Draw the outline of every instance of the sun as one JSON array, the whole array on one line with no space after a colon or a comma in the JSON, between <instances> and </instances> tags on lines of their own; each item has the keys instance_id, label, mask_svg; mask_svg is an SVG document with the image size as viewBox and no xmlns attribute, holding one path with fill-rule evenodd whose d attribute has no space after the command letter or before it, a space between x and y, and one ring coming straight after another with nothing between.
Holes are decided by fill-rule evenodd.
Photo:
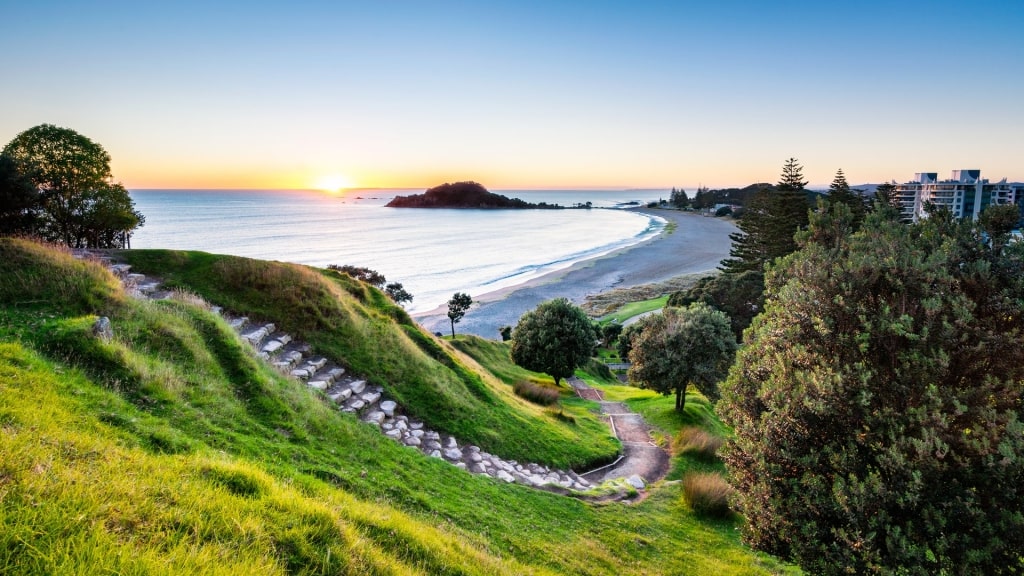
<instances>
[{"instance_id":1,"label":"sun","mask_svg":"<svg viewBox=\"0 0 1024 576\"><path fill-rule=\"evenodd\" d=\"M335 173L323 176L318 179L315 184L316 189L332 193L338 193L346 189L354 187L354 182L348 177L339 173Z\"/></svg>"}]
</instances>

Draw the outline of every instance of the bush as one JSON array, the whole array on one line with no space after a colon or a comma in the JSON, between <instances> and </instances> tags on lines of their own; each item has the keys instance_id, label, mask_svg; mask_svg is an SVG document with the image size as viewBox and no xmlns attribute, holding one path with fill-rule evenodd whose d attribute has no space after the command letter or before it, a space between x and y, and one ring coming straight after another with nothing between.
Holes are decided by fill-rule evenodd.
<instances>
[{"instance_id":1,"label":"bush","mask_svg":"<svg viewBox=\"0 0 1024 576\"><path fill-rule=\"evenodd\" d=\"M706 461L713 461L717 459L717 451L724 444L724 439L698 427L685 427L675 436L672 442L672 448L673 454L678 455L688 454Z\"/></svg>"},{"instance_id":2,"label":"bush","mask_svg":"<svg viewBox=\"0 0 1024 576\"><path fill-rule=\"evenodd\" d=\"M733 490L729 485L720 475L712 473L691 473L683 479L683 496L695 514L699 516L722 518L728 518L731 514L729 499Z\"/></svg>"},{"instance_id":3,"label":"bush","mask_svg":"<svg viewBox=\"0 0 1024 576\"><path fill-rule=\"evenodd\" d=\"M534 403L546 406L554 404L558 402L560 395L559 390L539 385L526 381L517 381L514 385L514 390L515 394L525 399Z\"/></svg>"}]
</instances>

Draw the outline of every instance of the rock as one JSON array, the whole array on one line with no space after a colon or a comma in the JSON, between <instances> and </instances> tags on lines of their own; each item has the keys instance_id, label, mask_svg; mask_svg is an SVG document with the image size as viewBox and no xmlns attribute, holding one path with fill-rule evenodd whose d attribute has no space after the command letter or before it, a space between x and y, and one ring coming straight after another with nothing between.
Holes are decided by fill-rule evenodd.
<instances>
[{"instance_id":1,"label":"rock","mask_svg":"<svg viewBox=\"0 0 1024 576\"><path fill-rule=\"evenodd\" d=\"M410 429L415 430L421 430L424 426L425 425L421 422L415 421L410 421L409 424Z\"/></svg>"},{"instance_id":2,"label":"rock","mask_svg":"<svg viewBox=\"0 0 1024 576\"><path fill-rule=\"evenodd\" d=\"M479 452L469 452L468 458L471 462L476 463L481 462L482 458Z\"/></svg>"},{"instance_id":3,"label":"rock","mask_svg":"<svg viewBox=\"0 0 1024 576\"><path fill-rule=\"evenodd\" d=\"M411 431L411 436L415 437L420 438L424 436L424 432L420 428L420 430L415 429Z\"/></svg>"},{"instance_id":4,"label":"rock","mask_svg":"<svg viewBox=\"0 0 1024 576\"><path fill-rule=\"evenodd\" d=\"M425 438L431 440L440 440L440 435L438 432L434 431L429 431L425 432Z\"/></svg>"},{"instance_id":5,"label":"rock","mask_svg":"<svg viewBox=\"0 0 1024 576\"><path fill-rule=\"evenodd\" d=\"M455 448L448 448L443 451L444 458L451 461L458 461L462 459L463 455L462 451Z\"/></svg>"},{"instance_id":6,"label":"rock","mask_svg":"<svg viewBox=\"0 0 1024 576\"><path fill-rule=\"evenodd\" d=\"M288 334L283 334L276 339L277 340L283 345L287 344L293 340L293 338Z\"/></svg>"},{"instance_id":7,"label":"rock","mask_svg":"<svg viewBox=\"0 0 1024 576\"><path fill-rule=\"evenodd\" d=\"M360 396L367 405L373 404L379 400L382 394L375 392L369 392Z\"/></svg>"},{"instance_id":8,"label":"rock","mask_svg":"<svg viewBox=\"0 0 1024 576\"><path fill-rule=\"evenodd\" d=\"M290 375L293 377L305 380L305 379L309 378L310 374L309 374L308 370L302 369L295 369L290 372Z\"/></svg>"},{"instance_id":9,"label":"rock","mask_svg":"<svg viewBox=\"0 0 1024 576\"><path fill-rule=\"evenodd\" d=\"M441 451L439 450L432 450L429 455L432 458L440 458L441 456Z\"/></svg>"},{"instance_id":10,"label":"rock","mask_svg":"<svg viewBox=\"0 0 1024 576\"><path fill-rule=\"evenodd\" d=\"M385 416L383 412L379 411L373 411L368 414L363 420L369 423L379 424L383 421Z\"/></svg>"},{"instance_id":11,"label":"rock","mask_svg":"<svg viewBox=\"0 0 1024 576\"><path fill-rule=\"evenodd\" d=\"M469 471L475 474L487 474L487 468L478 462L470 465L469 467Z\"/></svg>"},{"instance_id":12,"label":"rock","mask_svg":"<svg viewBox=\"0 0 1024 576\"><path fill-rule=\"evenodd\" d=\"M448 437L445 443L445 447L448 448L458 448L457 440L453 437Z\"/></svg>"},{"instance_id":13,"label":"rock","mask_svg":"<svg viewBox=\"0 0 1024 576\"><path fill-rule=\"evenodd\" d=\"M626 479L626 481L629 485L638 490L644 489L646 485L643 479L638 475L635 474Z\"/></svg>"},{"instance_id":14,"label":"rock","mask_svg":"<svg viewBox=\"0 0 1024 576\"><path fill-rule=\"evenodd\" d=\"M137 283L145 280L145 275L138 273L130 273L125 276L128 281L136 282Z\"/></svg>"},{"instance_id":15,"label":"rock","mask_svg":"<svg viewBox=\"0 0 1024 576\"><path fill-rule=\"evenodd\" d=\"M271 340L265 344L262 348L262 352L269 354L273 354L283 347L283 343L277 340Z\"/></svg>"},{"instance_id":16,"label":"rock","mask_svg":"<svg viewBox=\"0 0 1024 576\"><path fill-rule=\"evenodd\" d=\"M210 306L210 312L217 315L221 315L223 311L223 308L219 306L213 305L214 306Z\"/></svg>"},{"instance_id":17,"label":"rock","mask_svg":"<svg viewBox=\"0 0 1024 576\"><path fill-rule=\"evenodd\" d=\"M320 390L326 390L330 384L328 382L321 380L312 380L307 383L308 387Z\"/></svg>"},{"instance_id":18,"label":"rock","mask_svg":"<svg viewBox=\"0 0 1024 576\"><path fill-rule=\"evenodd\" d=\"M395 428L404 431L409 429L407 422L400 417L396 419Z\"/></svg>"},{"instance_id":19,"label":"rock","mask_svg":"<svg viewBox=\"0 0 1024 576\"><path fill-rule=\"evenodd\" d=\"M401 431L393 429L388 431L384 434L388 437L394 440L398 440L402 437Z\"/></svg>"},{"instance_id":20,"label":"rock","mask_svg":"<svg viewBox=\"0 0 1024 576\"><path fill-rule=\"evenodd\" d=\"M507 483L511 483L515 481L515 478L508 472L504 470L499 470L497 473L497 478Z\"/></svg>"},{"instance_id":21,"label":"rock","mask_svg":"<svg viewBox=\"0 0 1024 576\"><path fill-rule=\"evenodd\" d=\"M336 403L342 403L350 398L352 393L351 389L346 388L342 388L328 395L330 399Z\"/></svg>"},{"instance_id":22,"label":"rock","mask_svg":"<svg viewBox=\"0 0 1024 576\"><path fill-rule=\"evenodd\" d=\"M321 357L316 359L312 359L307 362L309 365L315 367L316 370L318 370L324 366L327 362L326 358Z\"/></svg>"},{"instance_id":23,"label":"rock","mask_svg":"<svg viewBox=\"0 0 1024 576\"><path fill-rule=\"evenodd\" d=\"M365 407L365 402L359 399L354 399L349 405L349 407L356 411L360 410Z\"/></svg>"},{"instance_id":24,"label":"rock","mask_svg":"<svg viewBox=\"0 0 1024 576\"><path fill-rule=\"evenodd\" d=\"M340 367L336 367L329 370L328 374L333 380L337 380L345 373L345 369Z\"/></svg>"},{"instance_id":25,"label":"rock","mask_svg":"<svg viewBox=\"0 0 1024 576\"><path fill-rule=\"evenodd\" d=\"M131 265L127 264L115 264L110 266L110 270L116 274L122 275L127 273L131 270Z\"/></svg>"},{"instance_id":26,"label":"rock","mask_svg":"<svg viewBox=\"0 0 1024 576\"><path fill-rule=\"evenodd\" d=\"M248 317L242 317L238 318L235 318L228 321L229 325L232 329L236 331L240 330L243 325L248 321Z\"/></svg>"},{"instance_id":27,"label":"rock","mask_svg":"<svg viewBox=\"0 0 1024 576\"><path fill-rule=\"evenodd\" d=\"M354 394L361 394L365 390L366 386L366 380L356 380L348 384Z\"/></svg>"},{"instance_id":28,"label":"rock","mask_svg":"<svg viewBox=\"0 0 1024 576\"><path fill-rule=\"evenodd\" d=\"M429 450L441 450L441 444L435 440L426 440L424 443L424 447Z\"/></svg>"},{"instance_id":29,"label":"rock","mask_svg":"<svg viewBox=\"0 0 1024 576\"><path fill-rule=\"evenodd\" d=\"M397 407L397 403L390 400L386 400L380 403L380 408L386 415L390 417L394 416L394 412Z\"/></svg>"},{"instance_id":30,"label":"rock","mask_svg":"<svg viewBox=\"0 0 1024 576\"><path fill-rule=\"evenodd\" d=\"M414 436L408 436L403 442L406 446L417 447L421 445L421 442L419 438Z\"/></svg>"},{"instance_id":31,"label":"rock","mask_svg":"<svg viewBox=\"0 0 1024 576\"><path fill-rule=\"evenodd\" d=\"M467 465L463 462L458 462L454 463L455 467L460 469L465 470L467 469Z\"/></svg>"},{"instance_id":32,"label":"rock","mask_svg":"<svg viewBox=\"0 0 1024 576\"><path fill-rule=\"evenodd\" d=\"M109 341L113 336L112 325L108 317L102 316L95 321L92 327L92 332L94 336L104 341Z\"/></svg>"}]
</instances>

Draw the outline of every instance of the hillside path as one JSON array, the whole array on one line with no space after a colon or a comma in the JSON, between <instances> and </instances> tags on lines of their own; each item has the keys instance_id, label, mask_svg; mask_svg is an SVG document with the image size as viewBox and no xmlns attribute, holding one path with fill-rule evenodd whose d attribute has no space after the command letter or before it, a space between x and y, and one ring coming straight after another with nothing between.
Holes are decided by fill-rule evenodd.
<instances>
[{"instance_id":1,"label":"hillside path","mask_svg":"<svg viewBox=\"0 0 1024 576\"><path fill-rule=\"evenodd\" d=\"M640 476L647 485L664 477L669 468L669 456L665 450L655 444L650 434L652 427L637 413L621 402L604 401L602 392L591 387L575 376L567 380L581 398L599 402L601 414L607 421L613 433L623 445L623 456L612 465L581 474L585 478L596 483L614 479Z\"/></svg>"}]
</instances>

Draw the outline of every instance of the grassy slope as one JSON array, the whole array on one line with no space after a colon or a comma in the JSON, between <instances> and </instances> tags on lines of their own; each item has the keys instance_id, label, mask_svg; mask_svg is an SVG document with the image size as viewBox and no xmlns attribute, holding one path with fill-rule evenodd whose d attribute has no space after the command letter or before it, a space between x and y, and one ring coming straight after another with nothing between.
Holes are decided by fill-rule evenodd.
<instances>
[{"instance_id":1,"label":"grassy slope","mask_svg":"<svg viewBox=\"0 0 1024 576\"><path fill-rule=\"evenodd\" d=\"M626 304L614 312L599 319L602 324L611 322L622 323L635 316L648 312L661 309L666 305L669 295L666 294L659 297Z\"/></svg>"},{"instance_id":2,"label":"grassy slope","mask_svg":"<svg viewBox=\"0 0 1024 576\"><path fill-rule=\"evenodd\" d=\"M641 504L596 506L471 475L385 439L376 430L330 408L304 387L280 377L260 363L219 318L186 304L135 302L122 296L114 279L98 267L20 242L0 242L0 573L362 573L487 574L573 573L594 574L766 573L779 571L779 565L738 545L733 525L701 522L688 515L675 490L663 489ZM89 336L97 312L112 317L116 338L106 343Z\"/></svg>"},{"instance_id":3,"label":"grassy slope","mask_svg":"<svg viewBox=\"0 0 1024 576\"><path fill-rule=\"evenodd\" d=\"M314 345L317 351L341 362L386 389L388 395L433 427L507 458L534 461L559 467L584 467L610 459L618 447L592 417L582 426L569 426L531 404L521 401L489 374L472 369L470 360L418 327L401 308L395 305L379 291L335 271L317 271L303 266L200 253L144 250L123 253L135 270L162 276L168 284L185 288L235 312L274 322L294 335Z\"/></svg>"}]
</instances>

